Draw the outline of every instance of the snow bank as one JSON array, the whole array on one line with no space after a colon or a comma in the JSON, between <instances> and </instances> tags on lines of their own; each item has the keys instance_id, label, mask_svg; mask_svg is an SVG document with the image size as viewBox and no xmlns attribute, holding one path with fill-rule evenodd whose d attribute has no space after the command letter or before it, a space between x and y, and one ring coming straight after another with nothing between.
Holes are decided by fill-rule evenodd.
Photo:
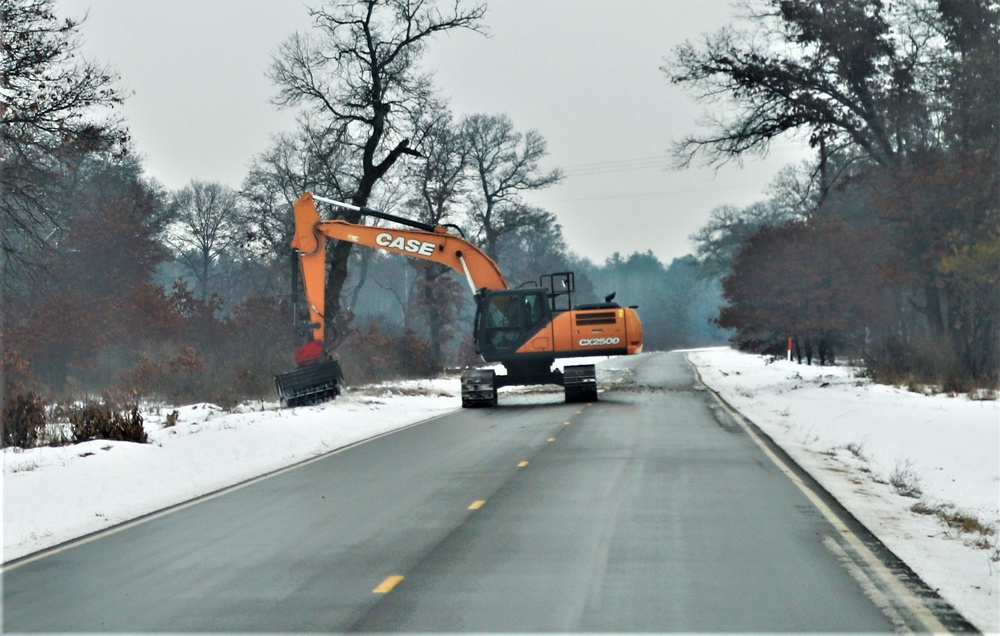
<instances>
[{"instance_id":1,"label":"snow bank","mask_svg":"<svg viewBox=\"0 0 1000 636\"><path fill-rule=\"evenodd\" d=\"M169 409L145 416L150 445L100 440L58 448L12 449L3 450L3 522L2 543L5 562L267 473L457 408L458 379L398 383L364 390L364 394L349 395L321 405L282 410L273 402L227 412L211 404L199 404L178 408L177 424L164 428Z\"/></svg>"}]
</instances>

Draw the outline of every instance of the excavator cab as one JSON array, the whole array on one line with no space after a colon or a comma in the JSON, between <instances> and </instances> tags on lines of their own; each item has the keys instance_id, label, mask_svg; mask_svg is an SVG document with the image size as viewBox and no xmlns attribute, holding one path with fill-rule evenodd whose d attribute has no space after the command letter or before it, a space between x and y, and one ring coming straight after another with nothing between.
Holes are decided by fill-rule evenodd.
<instances>
[{"instance_id":1,"label":"excavator cab","mask_svg":"<svg viewBox=\"0 0 1000 636\"><path fill-rule=\"evenodd\" d=\"M494 291L481 296L476 315L474 339L478 352L488 361L493 361L500 357L514 353L534 334L551 322L551 310L545 298L545 290L538 288L522 289Z\"/></svg>"},{"instance_id":2,"label":"excavator cab","mask_svg":"<svg viewBox=\"0 0 1000 636\"><path fill-rule=\"evenodd\" d=\"M488 362L505 361L515 353L520 360L526 360L532 353L538 353L543 358L551 358L554 339L552 332L552 320L555 314L569 310L574 289L574 275L570 272L562 272L541 277L540 286L488 291L481 291L477 296L478 300L473 337L477 352Z\"/></svg>"}]
</instances>

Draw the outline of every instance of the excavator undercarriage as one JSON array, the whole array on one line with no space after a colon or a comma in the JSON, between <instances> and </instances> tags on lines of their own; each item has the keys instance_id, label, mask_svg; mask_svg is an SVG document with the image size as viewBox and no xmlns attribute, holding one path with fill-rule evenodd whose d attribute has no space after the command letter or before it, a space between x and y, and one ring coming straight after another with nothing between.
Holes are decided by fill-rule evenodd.
<instances>
[{"instance_id":1,"label":"excavator undercarriage","mask_svg":"<svg viewBox=\"0 0 1000 636\"><path fill-rule=\"evenodd\" d=\"M506 386L553 385L563 386L566 402L592 402L598 399L595 365L580 365L566 366L562 371L549 369L549 365L509 365L507 375L499 375L492 369L467 369L462 372L461 379L462 407L493 406L497 404L498 389Z\"/></svg>"}]
</instances>

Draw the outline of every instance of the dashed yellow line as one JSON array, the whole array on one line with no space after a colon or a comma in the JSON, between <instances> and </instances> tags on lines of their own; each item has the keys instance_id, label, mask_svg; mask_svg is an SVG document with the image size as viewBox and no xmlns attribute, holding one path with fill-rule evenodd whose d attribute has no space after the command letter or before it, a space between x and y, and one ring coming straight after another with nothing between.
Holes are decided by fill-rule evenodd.
<instances>
[{"instance_id":1,"label":"dashed yellow line","mask_svg":"<svg viewBox=\"0 0 1000 636\"><path fill-rule=\"evenodd\" d=\"M556 438L555 437L551 437L546 441L551 442L555 442L556 440Z\"/></svg>"},{"instance_id":2,"label":"dashed yellow line","mask_svg":"<svg viewBox=\"0 0 1000 636\"><path fill-rule=\"evenodd\" d=\"M400 582L405 578L401 575L392 575L383 580L372 592L376 594L384 594L389 592Z\"/></svg>"},{"instance_id":3,"label":"dashed yellow line","mask_svg":"<svg viewBox=\"0 0 1000 636\"><path fill-rule=\"evenodd\" d=\"M468 506L469 511L470 510L477 510L483 506L486 503L485 500L477 500Z\"/></svg>"},{"instance_id":4,"label":"dashed yellow line","mask_svg":"<svg viewBox=\"0 0 1000 636\"><path fill-rule=\"evenodd\" d=\"M571 423L571 421L567 420L568 421L564 421L563 426L569 426Z\"/></svg>"},{"instance_id":5,"label":"dashed yellow line","mask_svg":"<svg viewBox=\"0 0 1000 636\"><path fill-rule=\"evenodd\" d=\"M518 463L518 467L522 468L528 466L530 462L526 461L522 461Z\"/></svg>"}]
</instances>

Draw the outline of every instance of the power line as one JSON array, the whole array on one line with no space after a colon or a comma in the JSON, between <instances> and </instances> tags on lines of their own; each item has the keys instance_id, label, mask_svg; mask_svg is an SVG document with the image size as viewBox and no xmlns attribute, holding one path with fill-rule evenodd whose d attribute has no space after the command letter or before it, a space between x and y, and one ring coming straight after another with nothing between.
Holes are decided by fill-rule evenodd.
<instances>
[{"instance_id":1,"label":"power line","mask_svg":"<svg viewBox=\"0 0 1000 636\"><path fill-rule=\"evenodd\" d=\"M665 157L660 156L591 163L570 165L563 168L563 172L567 177L590 176L619 172L626 172L638 170L659 169L667 170L669 166Z\"/></svg>"},{"instance_id":2,"label":"power line","mask_svg":"<svg viewBox=\"0 0 1000 636\"><path fill-rule=\"evenodd\" d=\"M564 175L569 178L583 176L592 176L620 172L627 172L639 170L660 169L667 170L671 169L670 158L665 155L652 156L617 160L567 165L562 168ZM769 147L773 149L782 148L801 147L801 143L791 140L783 140L771 143Z\"/></svg>"},{"instance_id":3,"label":"power line","mask_svg":"<svg viewBox=\"0 0 1000 636\"><path fill-rule=\"evenodd\" d=\"M746 189L759 186L759 184L745 184L739 185L705 188L659 191L643 193L639 193L615 195L608 195L539 201L537 203L541 205L556 203L560 203L586 201L595 201L613 199L623 199L656 196L676 194L680 194L726 190Z\"/></svg>"},{"instance_id":4,"label":"power line","mask_svg":"<svg viewBox=\"0 0 1000 636\"><path fill-rule=\"evenodd\" d=\"M583 168L600 167L610 165L637 162L654 161L661 161L666 158L662 156L655 156L651 157L647 157L627 159L608 161L567 165L567 169Z\"/></svg>"}]
</instances>

